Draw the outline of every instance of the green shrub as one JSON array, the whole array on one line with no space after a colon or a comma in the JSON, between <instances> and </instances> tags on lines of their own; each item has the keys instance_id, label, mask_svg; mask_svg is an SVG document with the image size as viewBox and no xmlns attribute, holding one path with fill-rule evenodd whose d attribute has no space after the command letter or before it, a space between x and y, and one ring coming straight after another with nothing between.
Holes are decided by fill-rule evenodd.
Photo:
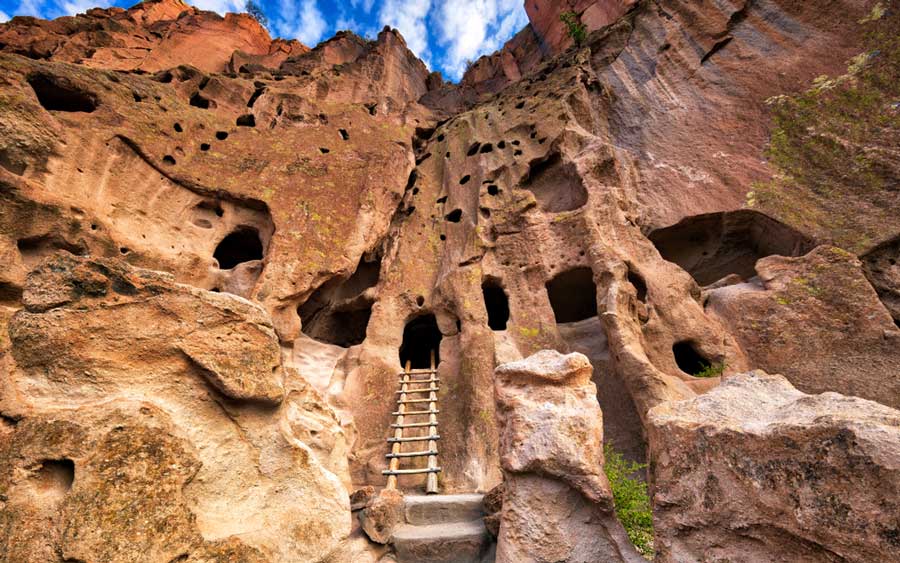
<instances>
[{"instance_id":1,"label":"green shrub","mask_svg":"<svg viewBox=\"0 0 900 563\"><path fill-rule=\"evenodd\" d=\"M613 495L616 515L624 527L630 540L639 552L648 559L652 559L654 554L653 541L653 527L651 507L646 483L632 475L643 469L646 465L628 461L609 444L604 444L605 461L604 470L610 483Z\"/></svg>"},{"instance_id":2,"label":"green shrub","mask_svg":"<svg viewBox=\"0 0 900 563\"><path fill-rule=\"evenodd\" d=\"M722 375L726 366L724 362L719 364L707 365L704 364L704 368L694 375L694 377L705 378L716 377Z\"/></svg>"},{"instance_id":3,"label":"green shrub","mask_svg":"<svg viewBox=\"0 0 900 563\"><path fill-rule=\"evenodd\" d=\"M586 40L587 34L586 26L581 22L578 14L572 11L568 11L560 14L560 19L566 26L567 35L574 41L576 45L580 45Z\"/></svg>"}]
</instances>

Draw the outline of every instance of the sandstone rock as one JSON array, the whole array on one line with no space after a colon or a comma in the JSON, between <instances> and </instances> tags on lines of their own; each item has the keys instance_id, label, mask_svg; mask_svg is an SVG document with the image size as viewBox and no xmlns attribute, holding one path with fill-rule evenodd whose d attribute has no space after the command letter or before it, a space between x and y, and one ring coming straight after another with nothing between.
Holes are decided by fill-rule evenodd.
<instances>
[{"instance_id":1,"label":"sandstone rock","mask_svg":"<svg viewBox=\"0 0 900 563\"><path fill-rule=\"evenodd\" d=\"M395 529L404 522L404 498L403 493L395 489L382 489L359 514L359 518L363 530L369 538L376 543L385 544L390 542Z\"/></svg>"},{"instance_id":2,"label":"sandstone rock","mask_svg":"<svg viewBox=\"0 0 900 563\"><path fill-rule=\"evenodd\" d=\"M585 356L575 353L564 356L555 351L543 350L524 360L501 365L496 370L495 390L501 434L500 446L502 467L504 471L504 487L497 553L497 562L539 562L641 561L612 512L612 497L608 482L603 472L602 417L591 378L591 366Z\"/></svg>"},{"instance_id":3,"label":"sandstone rock","mask_svg":"<svg viewBox=\"0 0 900 563\"><path fill-rule=\"evenodd\" d=\"M809 396L795 389L784 377L755 372L727 377L721 386L693 400L663 404L651 410L649 435L656 549L660 561L702 561L726 559L733 561L888 561L896 550L898 502L900 491L900 411L873 402L832 393Z\"/></svg>"},{"instance_id":4,"label":"sandstone rock","mask_svg":"<svg viewBox=\"0 0 900 563\"><path fill-rule=\"evenodd\" d=\"M485 515L484 520L485 526L494 538L498 538L501 520L503 497L505 488L502 483L484 495L483 506Z\"/></svg>"},{"instance_id":5,"label":"sandstone rock","mask_svg":"<svg viewBox=\"0 0 900 563\"><path fill-rule=\"evenodd\" d=\"M772 256L756 262L759 279L708 291L706 307L726 324L747 352L754 365L768 372L781 373L798 389L810 393L833 391L877 401L895 408L900 406L900 332L863 273L859 259L836 247L820 246L808 254L795 258Z\"/></svg>"},{"instance_id":6,"label":"sandstone rock","mask_svg":"<svg viewBox=\"0 0 900 563\"><path fill-rule=\"evenodd\" d=\"M342 430L323 402L304 397L297 374L282 369L277 340L265 310L246 300L175 284L170 275L127 267L123 264L62 254L49 259L29 276L23 296L26 307L14 316L9 329L15 366L5 372L0 411L23 419L2 439L6 459L0 487L11 492L4 517L10 525L0 544L16 546L12 560L39 560L44 548L81 561L169 561L183 555L197 561L318 561L349 533L346 455L337 462L328 458L322 444L341 452Z\"/></svg>"}]
</instances>

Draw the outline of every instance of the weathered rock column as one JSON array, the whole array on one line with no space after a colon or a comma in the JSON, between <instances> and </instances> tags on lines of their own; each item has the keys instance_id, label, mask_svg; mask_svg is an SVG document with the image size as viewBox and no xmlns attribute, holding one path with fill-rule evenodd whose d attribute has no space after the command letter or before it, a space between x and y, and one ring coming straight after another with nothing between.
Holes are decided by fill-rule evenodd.
<instances>
[{"instance_id":1,"label":"weathered rock column","mask_svg":"<svg viewBox=\"0 0 900 563\"><path fill-rule=\"evenodd\" d=\"M596 397L596 387L591 381L592 368L587 358L579 353L563 355L555 351L543 350L526 359L501 365L495 371L495 393L500 434L500 454L505 483L496 561L500 563L620 561L644 561L630 543L624 530L613 514L612 493L603 471L602 416Z\"/></svg>"}]
</instances>

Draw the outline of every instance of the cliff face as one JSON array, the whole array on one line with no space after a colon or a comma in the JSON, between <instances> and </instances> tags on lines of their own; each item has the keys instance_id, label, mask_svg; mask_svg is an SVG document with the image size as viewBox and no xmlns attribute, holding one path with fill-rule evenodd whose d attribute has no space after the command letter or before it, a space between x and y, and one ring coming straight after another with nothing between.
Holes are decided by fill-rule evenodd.
<instances>
[{"instance_id":1,"label":"cliff face","mask_svg":"<svg viewBox=\"0 0 900 563\"><path fill-rule=\"evenodd\" d=\"M143 549L66 536L81 505L64 489L50 501L35 501L30 492L59 462L74 472L73 494L118 495L79 475L102 480L97 460L106 455L134 472L129 452L105 446L117 424L169 440L147 448L178 449L179 469L164 480L184 493L176 508L180 523L149 542L183 546L182 552L153 551L153 562L229 551L236 560L357 560L345 521L344 488L382 484L398 374L406 358L421 368L430 347L439 351L441 491L487 491L502 479L494 391L494 366L546 349L583 352L592 363L605 439L634 460L644 461L649 409L706 392L724 377L758 367L780 372L803 392L837 391L896 406L900 365L897 324L898 146L896 7L870 1L820 2L526 2L531 23L499 52L477 61L458 85L446 84L410 52L398 32L385 28L374 42L344 32L314 48L274 39L245 14L222 17L170 0L46 21L18 17L0 27L0 273L0 317L11 338L0 338L4 383L0 390L0 442L17 469L0 474L4 521L64 558L119 561ZM267 334L264 346L227 329L211 334L218 347L174 346L156 330L185 339L225 319ZM311 514L277 512L294 523L265 532L273 506L291 502L294 494L325 499ZM578 12L591 33L583 45L572 45L557 17L563 9ZM45 437L54 423L91 436L83 447ZM793 326L803 326L801 345L784 348ZM277 348L259 374L258 347ZM309 477L302 485L284 477L299 468ZM835 345L848 330L860 338L845 347ZM413 475L400 481L411 490L425 480ZM96 316L89 333L77 315ZM62 284L51 271L75 271ZM118 523L91 533L115 535ZM32 312L39 295L51 304ZM152 359L152 375L136 377ZM796 363L786 349L808 356ZM0 545L19 541L10 531Z\"/></svg>"}]
</instances>

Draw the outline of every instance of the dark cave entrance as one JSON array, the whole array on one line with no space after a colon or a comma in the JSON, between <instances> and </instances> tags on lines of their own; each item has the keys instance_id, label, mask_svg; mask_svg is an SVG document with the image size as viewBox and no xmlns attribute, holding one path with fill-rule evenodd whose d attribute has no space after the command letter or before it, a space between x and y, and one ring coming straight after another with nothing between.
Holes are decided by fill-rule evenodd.
<instances>
[{"instance_id":1,"label":"dark cave entrance","mask_svg":"<svg viewBox=\"0 0 900 563\"><path fill-rule=\"evenodd\" d=\"M213 257L218 261L220 269L227 270L232 269L240 263L263 259L263 245L258 230L251 227L240 227L227 235L220 243L215 250Z\"/></svg>"},{"instance_id":2,"label":"dark cave entrance","mask_svg":"<svg viewBox=\"0 0 900 563\"><path fill-rule=\"evenodd\" d=\"M49 111L76 112L82 112L89 113L95 111L98 106L97 96L92 93L84 91L73 84L66 78L42 74L36 74L26 78L42 107Z\"/></svg>"},{"instance_id":3,"label":"dark cave entrance","mask_svg":"<svg viewBox=\"0 0 900 563\"><path fill-rule=\"evenodd\" d=\"M435 367L440 362L439 349L442 335L438 327L434 314L427 314L415 318L406 324L403 334L403 340L399 352L400 365L405 367L407 361L411 362L411 369L430 369L430 354L433 349L435 357Z\"/></svg>"},{"instance_id":4,"label":"dark cave entrance","mask_svg":"<svg viewBox=\"0 0 900 563\"><path fill-rule=\"evenodd\" d=\"M710 362L699 352L691 341L681 341L674 344L672 350L677 366L684 372L690 375L697 375L710 367Z\"/></svg>"},{"instance_id":5,"label":"dark cave entrance","mask_svg":"<svg viewBox=\"0 0 900 563\"><path fill-rule=\"evenodd\" d=\"M755 276L755 264L761 258L772 255L789 256L800 256L810 251L814 245L814 241L791 227L761 213L747 209L730 212L712 213L688 217L674 225L652 231L648 236L664 259L677 264L693 276L697 283L702 286L711 284L731 274L738 274L744 281Z\"/></svg>"},{"instance_id":6,"label":"dark cave entrance","mask_svg":"<svg viewBox=\"0 0 900 563\"><path fill-rule=\"evenodd\" d=\"M363 256L353 274L347 279L335 278L321 285L298 309L301 320L303 333L316 340L344 347L361 344L365 339L374 301L372 294L366 290L378 284L381 265L380 255L375 254L371 256Z\"/></svg>"},{"instance_id":7,"label":"dark cave entrance","mask_svg":"<svg viewBox=\"0 0 900 563\"><path fill-rule=\"evenodd\" d=\"M493 279L486 279L482 286L485 305L488 317L488 324L491 329L495 331L499 331L506 330L510 314L507 295L498 281Z\"/></svg>"},{"instance_id":8,"label":"dark cave entrance","mask_svg":"<svg viewBox=\"0 0 900 563\"><path fill-rule=\"evenodd\" d=\"M578 267L559 274L547 282L546 287L551 306L557 323L566 323L578 321L597 316L596 289L592 270L587 267Z\"/></svg>"}]
</instances>

